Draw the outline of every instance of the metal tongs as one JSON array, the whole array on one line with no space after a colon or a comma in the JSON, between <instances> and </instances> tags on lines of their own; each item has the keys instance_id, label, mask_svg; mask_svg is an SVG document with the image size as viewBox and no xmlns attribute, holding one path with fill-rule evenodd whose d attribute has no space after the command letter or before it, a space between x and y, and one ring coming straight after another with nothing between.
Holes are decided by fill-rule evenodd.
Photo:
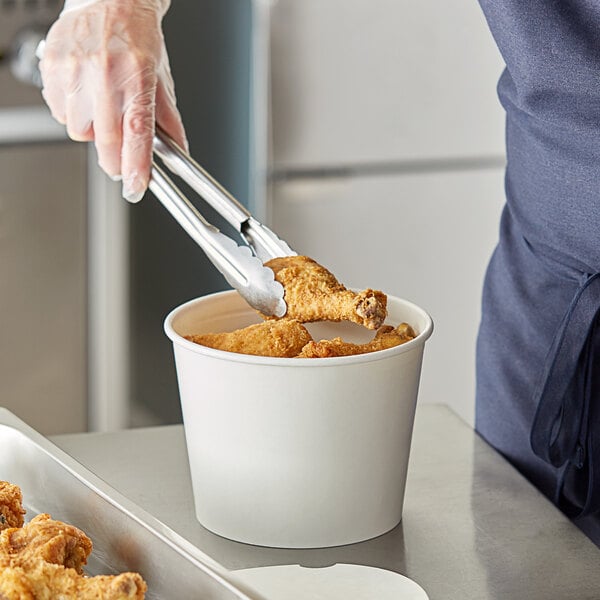
<instances>
[{"instance_id":1,"label":"metal tongs","mask_svg":"<svg viewBox=\"0 0 600 600\"><path fill-rule=\"evenodd\" d=\"M160 158L166 167L185 181L230 224L238 231L247 245L239 245L207 221L154 160L149 188L155 196L202 249L231 286L254 308L266 315L281 317L287 312L283 286L274 279L274 272L262 264L272 258L297 255L292 249L269 229L254 218L250 212L216 181L162 130L157 127L153 143L154 154Z\"/></svg>"}]
</instances>

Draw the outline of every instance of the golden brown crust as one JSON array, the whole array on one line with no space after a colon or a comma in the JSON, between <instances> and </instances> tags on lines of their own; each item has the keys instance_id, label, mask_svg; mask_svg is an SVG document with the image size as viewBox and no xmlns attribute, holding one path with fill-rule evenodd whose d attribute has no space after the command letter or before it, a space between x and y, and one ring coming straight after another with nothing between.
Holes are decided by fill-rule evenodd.
<instances>
[{"instance_id":1,"label":"golden brown crust","mask_svg":"<svg viewBox=\"0 0 600 600\"><path fill-rule=\"evenodd\" d=\"M0 600L36 600L33 590L23 569L19 567L2 566L0 573Z\"/></svg>"},{"instance_id":2,"label":"golden brown crust","mask_svg":"<svg viewBox=\"0 0 600 600\"><path fill-rule=\"evenodd\" d=\"M264 264L274 271L275 279L283 285L285 292L284 298L287 305L286 317L298 320L303 323L319 321L351 321L372 329L378 329L383 323L387 314L387 296L379 291L368 289L358 294L348 289L336 279L332 273L312 259L306 256L289 256L272 259Z\"/></svg>"},{"instance_id":3,"label":"golden brown crust","mask_svg":"<svg viewBox=\"0 0 600 600\"><path fill-rule=\"evenodd\" d=\"M396 328L383 326L387 313L387 297L383 292L369 289L356 293L348 289L336 279L332 273L307 256L286 256L270 260L264 264L273 270L275 279L283 285L287 310L285 317L280 319L263 315L267 320L263 323L226 333L213 333L185 336L188 340L213 348L238 353L262 356L292 358L323 358L368 353L393 347L416 337L409 324L403 323ZM314 341L302 324L318 321L351 321L372 330L378 330L374 338L367 344L353 344L338 337L331 340Z\"/></svg>"},{"instance_id":4,"label":"golden brown crust","mask_svg":"<svg viewBox=\"0 0 600 600\"><path fill-rule=\"evenodd\" d=\"M290 319L283 319L275 321L267 321L227 333L212 333L200 335L194 335L184 336L191 341L212 348L237 353L264 356L289 358L297 356L305 345L312 339L305 327L297 321Z\"/></svg>"},{"instance_id":5,"label":"golden brown crust","mask_svg":"<svg viewBox=\"0 0 600 600\"><path fill-rule=\"evenodd\" d=\"M11 565L3 569L0 573L0 598L8 600L56 600L60 598L78 600L143 600L148 587L138 573L124 573L114 576L106 576L84 577L80 575L73 569L40 561L35 561L21 565Z\"/></svg>"},{"instance_id":6,"label":"golden brown crust","mask_svg":"<svg viewBox=\"0 0 600 600\"><path fill-rule=\"evenodd\" d=\"M56 600L60 598L78 600L144 600L147 585L138 573L124 573L114 576L87 577L83 575L83 568L92 549L92 542L83 531L75 527L53 519L47 514L40 514L23 526L22 494L19 488L7 482L0 482L0 506L9 508L1 512L16 525L0 531L0 600Z\"/></svg>"},{"instance_id":7,"label":"golden brown crust","mask_svg":"<svg viewBox=\"0 0 600 600\"><path fill-rule=\"evenodd\" d=\"M42 560L46 562L72 568L81 573L83 568L92 549L92 542L84 532L77 528L62 522L53 520L48 514L40 514L21 528L7 529L0 534L0 554L8 558L17 564L27 563L31 560Z\"/></svg>"},{"instance_id":8,"label":"golden brown crust","mask_svg":"<svg viewBox=\"0 0 600 600\"><path fill-rule=\"evenodd\" d=\"M13 527L22 527L24 520L23 516L25 513L22 504L22 493L20 487L5 481L0 481L0 531Z\"/></svg>"},{"instance_id":9,"label":"golden brown crust","mask_svg":"<svg viewBox=\"0 0 600 600\"><path fill-rule=\"evenodd\" d=\"M307 344L299 355L298 358L324 358L354 355L373 352L394 347L414 339L415 334L411 327L406 323L402 323L398 327L386 326L381 327L377 332L374 338L370 342L363 344L357 344L346 342L341 338L338 337L331 340L322 340L318 342L312 341Z\"/></svg>"}]
</instances>

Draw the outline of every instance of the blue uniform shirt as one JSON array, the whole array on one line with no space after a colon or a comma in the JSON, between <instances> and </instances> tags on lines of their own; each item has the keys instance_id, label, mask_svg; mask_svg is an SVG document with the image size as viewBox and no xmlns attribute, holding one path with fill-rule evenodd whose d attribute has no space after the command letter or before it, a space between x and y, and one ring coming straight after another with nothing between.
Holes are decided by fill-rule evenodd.
<instances>
[{"instance_id":1,"label":"blue uniform shirt","mask_svg":"<svg viewBox=\"0 0 600 600\"><path fill-rule=\"evenodd\" d=\"M585 0L479 0L506 65L497 89L507 115L506 136L507 157L506 204L502 217L499 242L490 263L485 279L477 354L476 429L561 508L600 546L600 333L595 332L600 302L600 227L600 2Z\"/></svg>"}]
</instances>

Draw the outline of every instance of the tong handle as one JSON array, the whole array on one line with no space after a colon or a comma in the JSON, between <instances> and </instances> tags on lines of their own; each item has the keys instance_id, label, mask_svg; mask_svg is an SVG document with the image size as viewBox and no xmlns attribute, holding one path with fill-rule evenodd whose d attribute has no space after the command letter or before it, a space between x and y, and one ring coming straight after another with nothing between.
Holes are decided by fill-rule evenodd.
<instances>
[{"instance_id":1,"label":"tong handle","mask_svg":"<svg viewBox=\"0 0 600 600\"><path fill-rule=\"evenodd\" d=\"M238 231L242 232L243 226L253 215L223 187L214 179L167 134L157 126L153 146L155 152L170 170L178 175L185 181L229 223Z\"/></svg>"},{"instance_id":2,"label":"tong handle","mask_svg":"<svg viewBox=\"0 0 600 600\"><path fill-rule=\"evenodd\" d=\"M214 179L163 130L157 126L153 144L155 154L160 157L166 166L185 181L229 223L238 231L257 257L264 263L273 258L297 254L289 246L268 228L253 217L251 213Z\"/></svg>"},{"instance_id":3,"label":"tong handle","mask_svg":"<svg viewBox=\"0 0 600 600\"><path fill-rule=\"evenodd\" d=\"M274 274L272 270L263 266L262 261L253 254L248 246L239 246L230 238L206 221L195 207L181 192L156 162L153 162L152 175L149 185L150 190L188 234L202 249L231 286L236 289L247 302L263 314L281 317L286 313L287 307L283 298L284 292L282 285L274 279Z\"/></svg>"},{"instance_id":4,"label":"tong handle","mask_svg":"<svg viewBox=\"0 0 600 600\"><path fill-rule=\"evenodd\" d=\"M206 221L193 205L176 187L160 166L153 162L152 173L149 188L157 198L195 242L200 246L230 284L237 289L248 285L248 279L238 266L235 260L228 255L224 241L229 239L215 227Z\"/></svg>"}]
</instances>

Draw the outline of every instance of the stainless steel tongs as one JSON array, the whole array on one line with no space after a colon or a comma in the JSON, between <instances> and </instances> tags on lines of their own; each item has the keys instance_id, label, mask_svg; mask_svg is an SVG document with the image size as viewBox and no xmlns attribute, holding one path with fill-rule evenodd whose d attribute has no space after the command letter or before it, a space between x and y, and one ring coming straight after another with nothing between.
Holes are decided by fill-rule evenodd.
<instances>
[{"instance_id":1,"label":"stainless steel tongs","mask_svg":"<svg viewBox=\"0 0 600 600\"><path fill-rule=\"evenodd\" d=\"M185 181L228 222L238 231L247 245L239 245L207 221L154 160L149 188L155 196L202 249L231 286L237 290L250 305L264 314L282 317L287 311L283 287L275 280L273 271L262 264L273 258L297 254L287 244L253 217L251 213L217 182L162 130L157 128L153 144L154 154L160 158L166 167Z\"/></svg>"}]
</instances>

